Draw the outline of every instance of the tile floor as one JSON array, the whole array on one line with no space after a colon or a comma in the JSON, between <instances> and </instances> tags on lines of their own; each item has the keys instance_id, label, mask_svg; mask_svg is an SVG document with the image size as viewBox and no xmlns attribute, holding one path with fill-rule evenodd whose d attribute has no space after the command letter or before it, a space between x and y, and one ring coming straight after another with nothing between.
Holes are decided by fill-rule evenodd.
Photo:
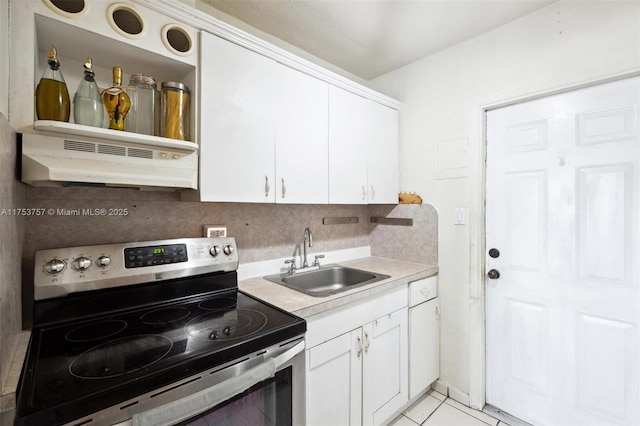
<instances>
[{"instance_id":1,"label":"tile floor","mask_svg":"<svg viewBox=\"0 0 640 426\"><path fill-rule=\"evenodd\" d=\"M415 426L419 425L430 426L510 426L505 423L483 412L472 409L448 397L433 390L431 390L394 420L389 426Z\"/></svg>"}]
</instances>

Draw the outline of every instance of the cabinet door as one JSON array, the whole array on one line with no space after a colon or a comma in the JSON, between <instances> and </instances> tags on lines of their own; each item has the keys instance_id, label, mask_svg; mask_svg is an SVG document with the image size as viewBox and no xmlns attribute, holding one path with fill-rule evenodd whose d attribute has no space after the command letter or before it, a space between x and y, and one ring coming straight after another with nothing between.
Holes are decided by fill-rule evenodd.
<instances>
[{"instance_id":1,"label":"cabinet door","mask_svg":"<svg viewBox=\"0 0 640 426\"><path fill-rule=\"evenodd\" d=\"M201 94L200 123L200 188L202 201L253 202L275 202L275 112L277 89L275 75L276 63L272 60L208 33L201 32L200 83Z\"/></svg>"},{"instance_id":2,"label":"cabinet door","mask_svg":"<svg viewBox=\"0 0 640 426\"><path fill-rule=\"evenodd\" d=\"M361 360L363 356L362 343L362 328L358 329L335 338L312 348L307 351L306 386L306 406L307 426L361 425L362 420L361 406L362 394L361 382L362 378L362 367Z\"/></svg>"},{"instance_id":3,"label":"cabinet door","mask_svg":"<svg viewBox=\"0 0 640 426\"><path fill-rule=\"evenodd\" d=\"M329 90L329 203L334 204L367 204L367 151L364 143L365 115L365 99L342 89L331 86Z\"/></svg>"},{"instance_id":4,"label":"cabinet door","mask_svg":"<svg viewBox=\"0 0 640 426\"><path fill-rule=\"evenodd\" d=\"M407 352L408 348L407 337L407 308L403 308L364 326L363 388L363 425L382 424L408 401L408 363Z\"/></svg>"},{"instance_id":5,"label":"cabinet door","mask_svg":"<svg viewBox=\"0 0 640 426\"><path fill-rule=\"evenodd\" d=\"M328 84L308 75L278 63L279 92L278 97L279 108L276 123L276 203L306 203L327 204L328 197Z\"/></svg>"},{"instance_id":6,"label":"cabinet door","mask_svg":"<svg viewBox=\"0 0 640 426\"><path fill-rule=\"evenodd\" d=\"M439 297L409 309L409 399L414 398L427 389L439 376Z\"/></svg>"},{"instance_id":7,"label":"cabinet door","mask_svg":"<svg viewBox=\"0 0 640 426\"><path fill-rule=\"evenodd\" d=\"M399 189L399 146L398 123L398 111L370 100L366 100L366 113L365 140L368 163L368 204L397 204Z\"/></svg>"}]
</instances>

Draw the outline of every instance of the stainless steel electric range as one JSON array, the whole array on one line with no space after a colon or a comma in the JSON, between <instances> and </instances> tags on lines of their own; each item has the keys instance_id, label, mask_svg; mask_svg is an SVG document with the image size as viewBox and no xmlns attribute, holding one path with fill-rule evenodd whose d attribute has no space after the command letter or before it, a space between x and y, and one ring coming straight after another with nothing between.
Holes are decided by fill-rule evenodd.
<instances>
[{"instance_id":1,"label":"stainless steel electric range","mask_svg":"<svg viewBox=\"0 0 640 426\"><path fill-rule=\"evenodd\" d=\"M43 250L36 253L34 287L34 327L18 390L15 425L138 425L213 424L223 418L235 424L295 424L302 421L303 365L305 321L238 290L237 281L238 258L234 238L192 238Z\"/></svg>"}]
</instances>

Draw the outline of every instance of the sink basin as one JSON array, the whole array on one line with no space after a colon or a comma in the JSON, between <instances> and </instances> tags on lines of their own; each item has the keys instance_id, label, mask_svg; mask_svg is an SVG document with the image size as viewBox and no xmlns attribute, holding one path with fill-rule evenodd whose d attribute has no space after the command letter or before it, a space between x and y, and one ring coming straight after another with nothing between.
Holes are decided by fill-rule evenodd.
<instances>
[{"instance_id":1,"label":"sink basin","mask_svg":"<svg viewBox=\"0 0 640 426\"><path fill-rule=\"evenodd\" d=\"M298 272L294 274L280 274L265 276L264 279L293 289L312 296L319 297L323 297L379 281L389 278L390 276L373 272L335 265L328 265L315 270L304 272Z\"/></svg>"}]
</instances>

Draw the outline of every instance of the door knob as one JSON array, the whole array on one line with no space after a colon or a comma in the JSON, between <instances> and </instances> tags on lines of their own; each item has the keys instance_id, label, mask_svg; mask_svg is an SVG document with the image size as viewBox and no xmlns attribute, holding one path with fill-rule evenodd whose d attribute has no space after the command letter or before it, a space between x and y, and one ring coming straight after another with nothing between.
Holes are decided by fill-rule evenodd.
<instances>
[{"instance_id":1,"label":"door knob","mask_svg":"<svg viewBox=\"0 0 640 426\"><path fill-rule=\"evenodd\" d=\"M487 274L490 279L497 279L500 277L500 273L499 271L495 269L491 269Z\"/></svg>"}]
</instances>

